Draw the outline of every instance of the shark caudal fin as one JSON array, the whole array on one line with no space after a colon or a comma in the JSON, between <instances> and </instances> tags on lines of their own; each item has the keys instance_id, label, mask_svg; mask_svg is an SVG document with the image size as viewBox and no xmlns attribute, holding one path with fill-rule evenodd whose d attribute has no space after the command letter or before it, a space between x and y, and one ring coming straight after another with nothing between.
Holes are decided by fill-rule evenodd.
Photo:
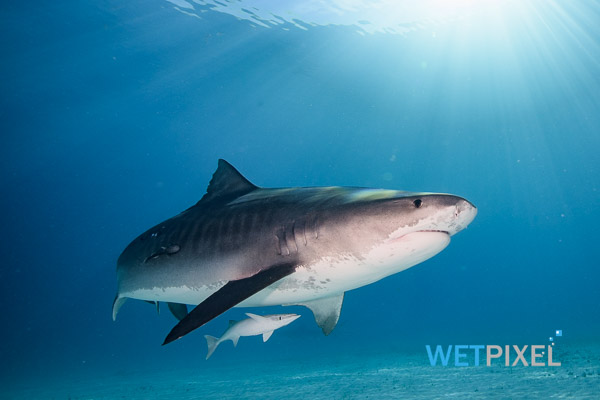
<instances>
[{"instance_id":1,"label":"shark caudal fin","mask_svg":"<svg viewBox=\"0 0 600 400\"><path fill-rule=\"evenodd\" d=\"M124 304L127 299L126 297L119 297L119 295L117 295L114 300L113 302L112 313L112 318L114 322L116 319L117 314L122 305Z\"/></svg>"},{"instance_id":2,"label":"shark caudal fin","mask_svg":"<svg viewBox=\"0 0 600 400\"><path fill-rule=\"evenodd\" d=\"M208 360L215 350L220 342L219 343L219 338L214 337L209 335L205 335L206 341L207 339L208 352L206 358L206 360Z\"/></svg>"}]
</instances>

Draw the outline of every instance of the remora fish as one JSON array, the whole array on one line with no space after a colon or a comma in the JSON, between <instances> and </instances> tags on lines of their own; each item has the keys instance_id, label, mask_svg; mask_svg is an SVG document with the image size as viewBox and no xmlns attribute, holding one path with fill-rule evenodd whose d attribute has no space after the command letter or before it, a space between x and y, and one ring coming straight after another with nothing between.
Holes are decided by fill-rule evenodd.
<instances>
[{"instance_id":1,"label":"remora fish","mask_svg":"<svg viewBox=\"0 0 600 400\"><path fill-rule=\"evenodd\" d=\"M197 204L148 230L130 243L120 256L117 263L118 291L113 306L113 320L126 298L132 298L154 302L165 301L181 320L166 337L163 345L178 339L234 306L249 307L279 305L304 305L312 310L317 323L327 336L338 322L345 292L364 286L423 262L443 250L450 243L450 237L465 228L475 217L477 210L475 206L463 198L448 194L424 193L344 187L260 188L251 183L226 161L220 159L218 167L210 182L206 193ZM198 305L188 314L185 304Z\"/></svg>"},{"instance_id":2,"label":"remora fish","mask_svg":"<svg viewBox=\"0 0 600 400\"><path fill-rule=\"evenodd\" d=\"M219 338L214 337L209 335L205 335L208 347L207 360L213 353L219 344L227 340L231 340L236 347L240 336L251 336L262 335L264 343L270 338L274 330L280 328L289 324L301 316L297 314L278 314L261 316L250 313L245 313L250 318L239 321L230 320L228 330Z\"/></svg>"}]
</instances>

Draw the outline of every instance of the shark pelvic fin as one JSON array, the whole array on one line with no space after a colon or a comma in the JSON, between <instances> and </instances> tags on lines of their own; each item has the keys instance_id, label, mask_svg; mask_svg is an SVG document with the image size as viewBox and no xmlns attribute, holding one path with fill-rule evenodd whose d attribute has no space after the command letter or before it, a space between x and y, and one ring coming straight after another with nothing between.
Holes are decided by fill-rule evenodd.
<instances>
[{"instance_id":1,"label":"shark pelvic fin","mask_svg":"<svg viewBox=\"0 0 600 400\"><path fill-rule=\"evenodd\" d=\"M271 266L248 278L238 280L234 281L230 281L210 296L197 306L183 319L172 329L165 339L163 345L167 344L178 339L206 323L251 296L281 279L291 274L296 270L296 263L285 263Z\"/></svg>"},{"instance_id":2,"label":"shark pelvic fin","mask_svg":"<svg viewBox=\"0 0 600 400\"><path fill-rule=\"evenodd\" d=\"M183 319L187 316L188 312L186 304L168 302L167 305L170 311L173 315L176 318L181 321Z\"/></svg>"},{"instance_id":3,"label":"shark pelvic fin","mask_svg":"<svg viewBox=\"0 0 600 400\"><path fill-rule=\"evenodd\" d=\"M271 331L263 333L263 342L269 341L268 340L271 336L273 333L273 331Z\"/></svg>"},{"instance_id":4,"label":"shark pelvic fin","mask_svg":"<svg viewBox=\"0 0 600 400\"><path fill-rule=\"evenodd\" d=\"M157 314L160 315L160 303L158 301L142 300L147 303L155 306L156 308Z\"/></svg>"},{"instance_id":5,"label":"shark pelvic fin","mask_svg":"<svg viewBox=\"0 0 600 400\"><path fill-rule=\"evenodd\" d=\"M211 202L216 200L225 202L230 201L236 198L244 195L258 188L237 171L233 166L223 159L218 159L218 167L212 177L207 189L207 193L202 198L199 203L202 202Z\"/></svg>"},{"instance_id":6,"label":"shark pelvic fin","mask_svg":"<svg viewBox=\"0 0 600 400\"><path fill-rule=\"evenodd\" d=\"M335 327L339 319L344 297L344 293L330 297L315 300L299 304L307 307L313 312L316 322L322 330L325 335L329 335Z\"/></svg>"}]
</instances>

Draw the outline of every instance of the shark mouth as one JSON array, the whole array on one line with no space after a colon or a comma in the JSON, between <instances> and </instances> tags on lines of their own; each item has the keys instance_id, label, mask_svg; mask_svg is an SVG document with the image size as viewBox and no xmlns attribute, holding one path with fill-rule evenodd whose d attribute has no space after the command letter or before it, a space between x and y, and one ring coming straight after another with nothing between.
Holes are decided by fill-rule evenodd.
<instances>
[{"instance_id":1,"label":"shark mouth","mask_svg":"<svg viewBox=\"0 0 600 400\"><path fill-rule=\"evenodd\" d=\"M401 241L408 240L421 236L427 236L430 234L440 234L438 233L444 234L449 237L451 236L449 232L448 231L440 230L420 230L416 231L413 231L397 237L390 237L388 240L391 242L397 242Z\"/></svg>"}]
</instances>

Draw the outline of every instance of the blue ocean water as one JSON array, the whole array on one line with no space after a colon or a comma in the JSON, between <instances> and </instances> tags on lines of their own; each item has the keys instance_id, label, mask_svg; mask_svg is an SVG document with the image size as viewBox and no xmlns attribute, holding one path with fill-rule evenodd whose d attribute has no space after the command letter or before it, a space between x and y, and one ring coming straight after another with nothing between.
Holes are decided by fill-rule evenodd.
<instances>
[{"instance_id":1,"label":"blue ocean water","mask_svg":"<svg viewBox=\"0 0 600 400\"><path fill-rule=\"evenodd\" d=\"M146 2L78 1L3 4L1 8L0 121L4 140L0 162L2 226L0 282L5 320L0 338L1 374L5 383L47 376L114 374L194 368L200 374L217 367L238 374L261 362L305 365L352 356L366 359L407 350L421 352L426 367L425 344L545 343L560 328L565 342L598 344L600 329L599 211L600 197L600 4L586 1L537 1L435 2L381 2L381 9L356 2L342 8L343 2L258 2L174 1L154 0ZM110 311L116 288L116 260L123 248L142 231L194 204L204 193L219 158L227 159L255 184L267 187L345 185L450 193L466 197L478 207L478 218L439 255L406 271L347 294L338 326L329 337L323 336L308 310L302 308L234 309L172 345L159 346L175 322L164 306L160 315L147 303L128 301L114 323ZM204 334L221 335L230 319L242 319L246 310L259 313L298 312L303 318L276 332L267 344L258 338L242 338L236 348L225 342L207 363Z\"/></svg>"}]
</instances>

